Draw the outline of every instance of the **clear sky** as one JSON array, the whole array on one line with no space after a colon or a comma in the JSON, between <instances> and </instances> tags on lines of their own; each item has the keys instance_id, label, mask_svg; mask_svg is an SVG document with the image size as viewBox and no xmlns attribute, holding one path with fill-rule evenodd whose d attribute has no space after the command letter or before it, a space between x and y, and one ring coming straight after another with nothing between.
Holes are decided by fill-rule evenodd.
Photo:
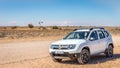
<instances>
[{"instance_id":1,"label":"clear sky","mask_svg":"<svg viewBox=\"0 0 120 68\"><path fill-rule=\"evenodd\" d=\"M0 0L0 26L10 26L8 25L18 26L27 25L29 23L36 25L38 25L39 20L45 22L41 25L48 26L52 26L56 25L67 26L73 25L84 26L120 26L120 0Z\"/></svg>"}]
</instances>

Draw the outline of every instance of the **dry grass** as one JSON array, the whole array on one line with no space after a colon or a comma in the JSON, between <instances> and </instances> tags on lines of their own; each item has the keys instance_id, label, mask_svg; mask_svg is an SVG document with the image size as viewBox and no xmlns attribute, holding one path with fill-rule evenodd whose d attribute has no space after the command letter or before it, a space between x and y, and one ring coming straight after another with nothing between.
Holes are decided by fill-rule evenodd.
<instances>
[{"instance_id":1,"label":"dry grass","mask_svg":"<svg viewBox=\"0 0 120 68\"><path fill-rule=\"evenodd\" d=\"M0 27L0 39L13 39L28 38L32 38L35 37L33 38L37 37L35 38L41 37L45 37L56 36L54 37L60 36L64 36L70 32L75 29L85 28L89 28L91 27L83 26L85 27L79 26L59 26L58 29L53 29L52 25L51 27L46 27L42 28L36 27L32 28L24 27L18 27L14 29L11 29L11 27L5 27L7 28L3 27ZM112 35L119 35L120 33L120 27L104 27L108 30L109 30Z\"/></svg>"}]
</instances>

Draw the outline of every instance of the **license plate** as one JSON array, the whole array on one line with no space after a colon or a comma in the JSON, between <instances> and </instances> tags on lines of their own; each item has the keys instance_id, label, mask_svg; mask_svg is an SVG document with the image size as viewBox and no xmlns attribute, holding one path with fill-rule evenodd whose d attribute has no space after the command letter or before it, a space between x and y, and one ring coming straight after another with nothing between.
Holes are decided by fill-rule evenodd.
<instances>
[{"instance_id":1,"label":"license plate","mask_svg":"<svg viewBox=\"0 0 120 68\"><path fill-rule=\"evenodd\" d=\"M64 54L64 52L62 51L55 51L55 54Z\"/></svg>"}]
</instances>

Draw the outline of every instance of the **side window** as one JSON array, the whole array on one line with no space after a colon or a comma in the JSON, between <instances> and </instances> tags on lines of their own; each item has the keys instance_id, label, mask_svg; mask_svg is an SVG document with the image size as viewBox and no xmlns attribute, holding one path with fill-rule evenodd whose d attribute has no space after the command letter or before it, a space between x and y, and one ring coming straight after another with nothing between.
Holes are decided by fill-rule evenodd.
<instances>
[{"instance_id":1,"label":"side window","mask_svg":"<svg viewBox=\"0 0 120 68\"><path fill-rule=\"evenodd\" d=\"M96 31L93 31L90 36L90 40L94 40L92 41L97 40L98 40L98 36Z\"/></svg>"},{"instance_id":2,"label":"side window","mask_svg":"<svg viewBox=\"0 0 120 68\"><path fill-rule=\"evenodd\" d=\"M108 38L109 34L107 31L104 31L105 34Z\"/></svg>"},{"instance_id":3,"label":"side window","mask_svg":"<svg viewBox=\"0 0 120 68\"><path fill-rule=\"evenodd\" d=\"M105 38L105 37L104 33L100 30L99 29L98 34L100 38L101 39Z\"/></svg>"}]
</instances>

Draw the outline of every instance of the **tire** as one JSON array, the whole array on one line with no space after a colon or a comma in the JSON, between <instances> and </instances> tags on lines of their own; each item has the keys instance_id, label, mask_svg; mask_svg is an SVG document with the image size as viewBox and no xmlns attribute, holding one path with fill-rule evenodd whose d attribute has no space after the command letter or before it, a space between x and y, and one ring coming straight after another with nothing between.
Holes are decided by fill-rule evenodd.
<instances>
[{"instance_id":1,"label":"tire","mask_svg":"<svg viewBox=\"0 0 120 68\"><path fill-rule=\"evenodd\" d=\"M106 57L113 57L113 49L112 45L109 45L105 53Z\"/></svg>"},{"instance_id":2,"label":"tire","mask_svg":"<svg viewBox=\"0 0 120 68\"><path fill-rule=\"evenodd\" d=\"M90 53L87 49L83 49L77 59L77 62L80 64L85 64L89 62L90 58Z\"/></svg>"}]
</instances>

